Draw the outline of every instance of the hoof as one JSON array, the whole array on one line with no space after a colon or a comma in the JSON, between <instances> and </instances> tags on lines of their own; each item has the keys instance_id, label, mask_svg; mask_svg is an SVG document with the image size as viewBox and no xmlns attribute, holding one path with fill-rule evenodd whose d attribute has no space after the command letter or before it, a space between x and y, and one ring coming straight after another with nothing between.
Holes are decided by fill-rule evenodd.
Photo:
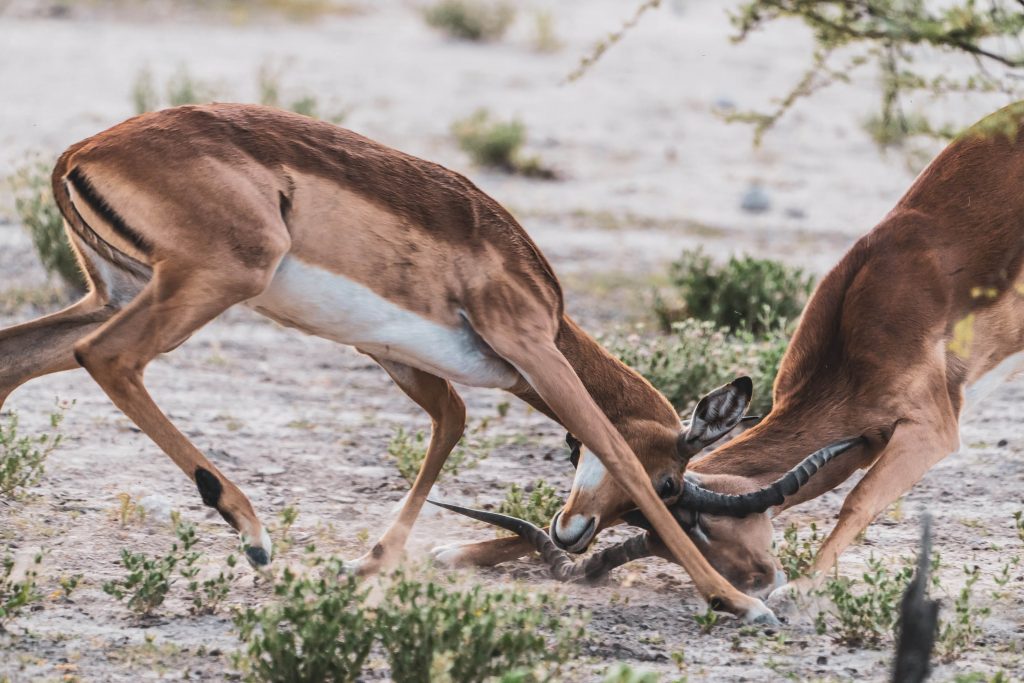
<instances>
[{"instance_id":1,"label":"hoof","mask_svg":"<svg viewBox=\"0 0 1024 683\"><path fill-rule=\"evenodd\" d=\"M796 616L807 599L808 591L804 584L798 580L786 584L778 588L769 595L767 605L778 614L788 618Z\"/></svg>"},{"instance_id":2,"label":"hoof","mask_svg":"<svg viewBox=\"0 0 1024 683\"><path fill-rule=\"evenodd\" d=\"M453 569L465 566L465 561L463 557L463 543L455 543L436 547L430 550L430 555L432 563L437 566L446 568Z\"/></svg>"},{"instance_id":3,"label":"hoof","mask_svg":"<svg viewBox=\"0 0 1024 683\"><path fill-rule=\"evenodd\" d=\"M246 558L251 566L255 569L262 572L269 571L269 567L272 556L272 543L268 534L265 529L261 529L259 541L242 535L242 542Z\"/></svg>"},{"instance_id":4,"label":"hoof","mask_svg":"<svg viewBox=\"0 0 1024 683\"><path fill-rule=\"evenodd\" d=\"M392 570L398 566L403 555L403 551L393 552L387 552L381 543L377 543L371 550L362 556L350 562L345 562L345 573L360 577L365 577Z\"/></svg>"},{"instance_id":5,"label":"hoof","mask_svg":"<svg viewBox=\"0 0 1024 683\"><path fill-rule=\"evenodd\" d=\"M759 625L772 626L778 626L782 624L773 611L760 600L756 600L754 605L749 608L744 615L743 620L748 623Z\"/></svg>"}]
</instances>

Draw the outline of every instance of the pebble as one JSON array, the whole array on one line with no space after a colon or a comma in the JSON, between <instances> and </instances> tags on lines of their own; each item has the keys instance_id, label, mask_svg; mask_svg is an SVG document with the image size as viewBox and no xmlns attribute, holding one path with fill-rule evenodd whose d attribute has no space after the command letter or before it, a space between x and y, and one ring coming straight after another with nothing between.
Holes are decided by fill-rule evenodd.
<instances>
[{"instance_id":1,"label":"pebble","mask_svg":"<svg viewBox=\"0 0 1024 683\"><path fill-rule=\"evenodd\" d=\"M771 203L769 196L762 186L755 184L747 189L741 200L741 209L751 213L762 213L770 209Z\"/></svg>"}]
</instances>

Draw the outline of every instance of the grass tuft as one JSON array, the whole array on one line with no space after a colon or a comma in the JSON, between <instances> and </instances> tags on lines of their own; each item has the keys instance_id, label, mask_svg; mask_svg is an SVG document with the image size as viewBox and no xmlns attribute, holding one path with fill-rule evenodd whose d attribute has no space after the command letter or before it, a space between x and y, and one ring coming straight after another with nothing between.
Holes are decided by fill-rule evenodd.
<instances>
[{"instance_id":1,"label":"grass tuft","mask_svg":"<svg viewBox=\"0 0 1024 683\"><path fill-rule=\"evenodd\" d=\"M502 37L515 18L515 9L512 4L505 2L487 2L480 0L440 0L424 10L424 18L428 24L454 38L479 42L498 40Z\"/></svg>"},{"instance_id":2,"label":"grass tuft","mask_svg":"<svg viewBox=\"0 0 1024 683\"><path fill-rule=\"evenodd\" d=\"M454 123L451 129L459 145L478 165L528 177L547 179L553 179L557 176L554 171L546 167L537 156L523 157L521 150L526 138L526 128L519 120L495 121L486 109L479 109L471 115Z\"/></svg>"}]
</instances>

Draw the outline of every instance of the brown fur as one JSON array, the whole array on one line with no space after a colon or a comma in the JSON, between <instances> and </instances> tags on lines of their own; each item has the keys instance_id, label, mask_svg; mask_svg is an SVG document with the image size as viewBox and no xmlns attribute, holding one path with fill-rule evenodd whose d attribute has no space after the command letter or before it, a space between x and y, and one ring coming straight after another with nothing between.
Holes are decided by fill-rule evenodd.
<instances>
[{"instance_id":1,"label":"brown fur","mask_svg":"<svg viewBox=\"0 0 1024 683\"><path fill-rule=\"evenodd\" d=\"M713 570L677 526L652 487L652 478L679 477L682 469L674 447L679 420L665 399L644 380L610 356L564 315L561 288L549 264L511 215L462 176L326 123L265 107L223 104L183 107L139 116L71 147L59 160L53 176L54 190L93 288L83 309L109 311L109 320L80 319L80 308L47 321L0 332L0 351L21 356L16 372L0 375L0 400L25 379L79 364L87 370L115 403L173 459L250 545L249 559L260 566L269 560L262 526L246 497L177 430L149 397L142 380L144 368L155 356L172 349L231 305L253 299L266 290L285 256L316 265L364 286L394 304L444 326L468 324L482 347L516 369L522 379L513 390L575 433L601 460L611 477L600 493L584 502L604 525L636 503L706 596L731 611L757 619L767 616L763 605L737 592ZM435 429L424 465L400 517L360 568L370 572L394 562L441 464L461 431L460 402L445 379L393 362L384 365L404 390L433 416ZM28 346L41 335L39 327L72 326L42 346Z\"/></svg>"}]
</instances>

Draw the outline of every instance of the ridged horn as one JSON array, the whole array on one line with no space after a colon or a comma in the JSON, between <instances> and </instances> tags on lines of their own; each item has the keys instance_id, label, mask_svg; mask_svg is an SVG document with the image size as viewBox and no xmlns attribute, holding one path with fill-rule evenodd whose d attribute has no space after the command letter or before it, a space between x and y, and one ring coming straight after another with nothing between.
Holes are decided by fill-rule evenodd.
<instances>
[{"instance_id":1,"label":"ridged horn","mask_svg":"<svg viewBox=\"0 0 1024 683\"><path fill-rule=\"evenodd\" d=\"M786 497L794 494L805 484L823 467L832 460L855 446L868 443L868 439L864 435L837 441L813 453L779 479L760 490L744 494L722 494L702 487L690 479L684 478L683 492L676 505L683 508L710 514L740 517L755 513L760 513L783 503Z\"/></svg>"},{"instance_id":2,"label":"ridged horn","mask_svg":"<svg viewBox=\"0 0 1024 683\"><path fill-rule=\"evenodd\" d=\"M649 534L644 532L582 559L575 560L567 553L556 546L544 530L525 520L499 513L474 509L428 499L429 503L480 521L500 527L516 534L530 543L540 554L554 579L565 582L597 581L613 569L631 561L652 555Z\"/></svg>"}]
</instances>

